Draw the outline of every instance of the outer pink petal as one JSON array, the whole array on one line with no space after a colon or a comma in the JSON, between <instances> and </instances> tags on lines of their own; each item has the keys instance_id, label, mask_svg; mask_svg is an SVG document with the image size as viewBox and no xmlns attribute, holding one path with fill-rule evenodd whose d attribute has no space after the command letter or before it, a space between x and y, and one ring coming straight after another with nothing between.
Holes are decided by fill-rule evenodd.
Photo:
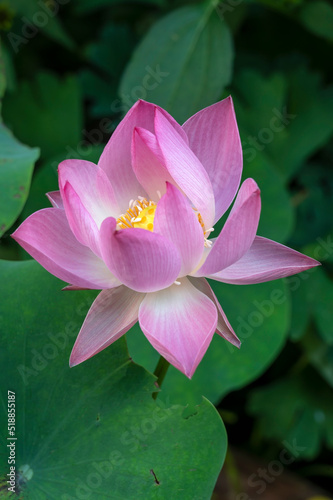
<instances>
[{"instance_id":1,"label":"outer pink petal","mask_svg":"<svg viewBox=\"0 0 333 500\"><path fill-rule=\"evenodd\" d=\"M93 289L112 288L121 284L112 274L101 259L96 256L90 249L80 244L74 236L69 227L64 210L57 208L47 208L33 214L25 220L12 236L22 247L48 271L64 281L80 287Z\"/></svg>"},{"instance_id":2,"label":"outer pink petal","mask_svg":"<svg viewBox=\"0 0 333 500\"><path fill-rule=\"evenodd\" d=\"M133 291L123 286L110 290L104 290L97 296L88 313L73 348L70 358L70 367L74 366L88 359L102 350L107 347L130 329L137 320L139 307L144 295Z\"/></svg>"},{"instance_id":3,"label":"outer pink petal","mask_svg":"<svg viewBox=\"0 0 333 500\"><path fill-rule=\"evenodd\" d=\"M68 221L73 233L79 242L89 247L96 255L101 256L99 245L99 231L96 223L92 217L83 205L79 197L71 185L67 182L63 189L63 199Z\"/></svg>"},{"instance_id":4,"label":"outer pink petal","mask_svg":"<svg viewBox=\"0 0 333 500\"><path fill-rule=\"evenodd\" d=\"M220 218L230 205L238 189L242 173L242 168L243 162L242 149L233 104L231 96L200 111L187 120L183 126L189 138L189 144L192 150L205 168L209 176L213 188L215 199L215 218L214 222Z\"/></svg>"},{"instance_id":5,"label":"outer pink petal","mask_svg":"<svg viewBox=\"0 0 333 500\"><path fill-rule=\"evenodd\" d=\"M319 265L319 262L283 245L268 239L257 236L254 241L251 247L243 257L235 263L222 271L210 276L210 278L232 284L254 284L281 278L295 274Z\"/></svg>"},{"instance_id":6,"label":"outer pink petal","mask_svg":"<svg viewBox=\"0 0 333 500\"><path fill-rule=\"evenodd\" d=\"M243 183L240 189L233 207L225 224L220 234L216 239L203 265L195 274L197 276L207 276L214 274L231 265L242 257L248 250L251 246L255 237L259 221L261 208L260 191L257 185L253 179L246 179Z\"/></svg>"},{"instance_id":7,"label":"outer pink petal","mask_svg":"<svg viewBox=\"0 0 333 500\"><path fill-rule=\"evenodd\" d=\"M174 181L190 200L200 213L204 221L206 229L210 228L213 225L215 212L213 188L207 173L202 165L183 139L174 129L163 115L157 109L155 121L155 133L157 140L165 166Z\"/></svg>"},{"instance_id":8,"label":"outer pink petal","mask_svg":"<svg viewBox=\"0 0 333 500\"><path fill-rule=\"evenodd\" d=\"M179 276L183 276L189 274L197 265L203 253L204 247L204 237L203 230L196 214L183 194L175 187L167 182L167 192L158 203L154 220L154 231L172 241L177 248L182 258L182 265Z\"/></svg>"},{"instance_id":9,"label":"outer pink petal","mask_svg":"<svg viewBox=\"0 0 333 500\"><path fill-rule=\"evenodd\" d=\"M121 282L130 288L139 292L153 292L170 286L176 279L179 274L181 266L181 259L178 251L174 244L162 236L141 228L130 228L116 231L116 221L112 217L103 222L101 229L101 247L103 258L109 268Z\"/></svg>"},{"instance_id":10,"label":"outer pink petal","mask_svg":"<svg viewBox=\"0 0 333 500\"><path fill-rule=\"evenodd\" d=\"M60 191L53 191L45 194L51 203L53 207L58 208L64 208L63 201L61 197Z\"/></svg>"},{"instance_id":11,"label":"outer pink petal","mask_svg":"<svg viewBox=\"0 0 333 500\"><path fill-rule=\"evenodd\" d=\"M135 199L139 196L146 196L132 169L131 160L131 147L133 132L135 127L142 127L154 133L154 117L155 109L158 108L172 126L181 133L183 138L187 140L186 134L172 117L165 111L153 104L139 100L129 111L119 125L112 135L101 156L99 161L99 165L107 174L113 186L122 213L126 211L130 200Z\"/></svg>"},{"instance_id":12,"label":"outer pink petal","mask_svg":"<svg viewBox=\"0 0 333 500\"><path fill-rule=\"evenodd\" d=\"M207 350L217 326L217 311L213 302L204 294L191 284L187 278L183 278L180 285L173 285L168 289L146 295L139 309L139 320L140 326L146 336L155 349L172 364L190 378Z\"/></svg>"},{"instance_id":13,"label":"outer pink petal","mask_svg":"<svg viewBox=\"0 0 333 500\"><path fill-rule=\"evenodd\" d=\"M217 298L209 284L206 279L202 278L194 278L189 276L188 278L193 285L199 290L203 293L216 305L218 313L217 333L228 341L232 344L239 348L241 343L234 331L227 318Z\"/></svg>"},{"instance_id":14,"label":"outer pink petal","mask_svg":"<svg viewBox=\"0 0 333 500\"><path fill-rule=\"evenodd\" d=\"M107 176L103 170L93 163L85 160L65 160L59 164L59 185L61 194L64 200L64 187L67 183L70 184L78 196L84 208L95 222L98 228L104 219L110 216L119 217L120 211L114 193L113 188L110 183ZM66 205L65 199L64 202L66 213L69 209ZM71 215L75 218L75 213Z\"/></svg>"},{"instance_id":15,"label":"outer pink petal","mask_svg":"<svg viewBox=\"0 0 333 500\"><path fill-rule=\"evenodd\" d=\"M133 169L138 180L148 194L150 200L157 202L161 196L166 192L166 180L170 183L175 183L168 171L163 165L164 161L161 154L155 135L145 129L140 128L136 128L133 135L132 156Z\"/></svg>"}]
</instances>

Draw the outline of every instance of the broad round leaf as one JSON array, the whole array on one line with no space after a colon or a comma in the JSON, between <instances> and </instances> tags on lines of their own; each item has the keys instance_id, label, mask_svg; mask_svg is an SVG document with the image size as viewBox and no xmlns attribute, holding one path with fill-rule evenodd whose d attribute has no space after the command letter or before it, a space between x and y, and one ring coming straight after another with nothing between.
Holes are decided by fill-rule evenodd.
<instances>
[{"instance_id":1,"label":"broad round leaf","mask_svg":"<svg viewBox=\"0 0 333 500\"><path fill-rule=\"evenodd\" d=\"M121 82L119 94L123 102L129 107L140 98L156 103L168 111L180 122L184 121L197 111L217 101L220 97L225 86L230 82L232 70L233 50L231 37L227 26L218 16L214 9L213 3L205 3L183 7L172 12L153 25L151 29L134 52L131 60L126 69Z\"/></svg>"},{"instance_id":2,"label":"broad round leaf","mask_svg":"<svg viewBox=\"0 0 333 500\"><path fill-rule=\"evenodd\" d=\"M124 338L84 363L72 369L68 367L69 352L95 292L61 292L62 283L42 269L36 262L1 262L0 264L1 282L0 326L4 348L1 352L1 405L7 408L7 390L16 392L16 468L24 499L30 500L67 500L90 498L105 500L112 498L143 498L148 500L160 498L187 499L210 499L226 450L226 432L216 409L205 399L196 407L185 411L183 406L170 404L163 391L155 402L152 398L155 378L129 358ZM7 414L1 411L1 479L9 472L7 440Z\"/></svg>"},{"instance_id":3,"label":"broad round leaf","mask_svg":"<svg viewBox=\"0 0 333 500\"><path fill-rule=\"evenodd\" d=\"M0 124L0 147L1 151L0 168L0 184L1 188L0 201L0 237L13 224L22 210L28 196L34 165L39 156L39 150L36 148L32 149L18 142L10 132L6 128L4 125Z\"/></svg>"},{"instance_id":4,"label":"broad round leaf","mask_svg":"<svg viewBox=\"0 0 333 500\"><path fill-rule=\"evenodd\" d=\"M82 117L83 113L79 86L77 79L73 76L68 76L63 79L59 79L50 72L39 72L34 80L22 82L15 92L9 93L3 103L3 115L5 121L19 139L32 146L38 145L41 150L41 158L47 159L61 152L66 156L77 152L86 138L82 139ZM21 117L24 109L24 121ZM80 156L85 154L84 149Z\"/></svg>"}]
</instances>

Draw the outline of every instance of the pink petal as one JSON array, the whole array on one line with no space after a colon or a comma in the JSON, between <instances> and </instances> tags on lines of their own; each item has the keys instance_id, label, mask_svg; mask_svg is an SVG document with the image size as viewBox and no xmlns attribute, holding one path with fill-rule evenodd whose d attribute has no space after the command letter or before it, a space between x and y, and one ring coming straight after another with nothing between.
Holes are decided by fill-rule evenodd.
<instances>
[{"instance_id":1,"label":"pink petal","mask_svg":"<svg viewBox=\"0 0 333 500\"><path fill-rule=\"evenodd\" d=\"M259 221L261 206L260 195L260 191L257 185L253 179L246 179L243 183L240 189L233 207L225 224L220 234L216 239L203 265L195 274L197 276L207 276L214 274L231 265L242 257L251 246L255 237Z\"/></svg>"},{"instance_id":2,"label":"pink petal","mask_svg":"<svg viewBox=\"0 0 333 500\"><path fill-rule=\"evenodd\" d=\"M97 297L91 307L87 315L77 338L70 357L70 366L72 367L86 360L106 348L129 330L137 320L139 307L144 295L133 291L124 286L120 286L111 290L103 290Z\"/></svg>"},{"instance_id":3,"label":"pink petal","mask_svg":"<svg viewBox=\"0 0 333 500\"><path fill-rule=\"evenodd\" d=\"M109 268L121 282L130 288L139 292L153 292L170 286L176 279L179 273L181 266L181 259L178 251L174 244L162 236L141 228L129 228L116 231L116 221L112 217L103 222L101 229L101 247L103 258Z\"/></svg>"},{"instance_id":4,"label":"pink petal","mask_svg":"<svg viewBox=\"0 0 333 500\"><path fill-rule=\"evenodd\" d=\"M63 201L61 197L60 191L53 191L45 194L51 203L53 207L58 208L64 208L63 203Z\"/></svg>"},{"instance_id":5,"label":"pink petal","mask_svg":"<svg viewBox=\"0 0 333 500\"><path fill-rule=\"evenodd\" d=\"M62 287L62 291L76 291L89 290L89 288L85 287L81 287L73 285L68 285L63 288Z\"/></svg>"},{"instance_id":6,"label":"pink petal","mask_svg":"<svg viewBox=\"0 0 333 500\"><path fill-rule=\"evenodd\" d=\"M170 183L175 183L168 171L163 165L164 160L161 156L160 150L155 135L143 128L136 128L134 131L132 149L132 157L133 169L138 180L148 194L150 200L157 202L161 196L166 192L166 180Z\"/></svg>"},{"instance_id":7,"label":"pink petal","mask_svg":"<svg viewBox=\"0 0 333 500\"><path fill-rule=\"evenodd\" d=\"M217 325L217 311L213 302L204 294L191 284L187 278L183 278L180 285L173 285L167 289L154 293L147 294L141 304L139 311L139 322L142 330L154 348L172 364L190 378L204 355L211 341Z\"/></svg>"},{"instance_id":8,"label":"pink petal","mask_svg":"<svg viewBox=\"0 0 333 500\"><path fill-rule=\"evenodd\" d=\"M183 126L188 136L190 147L205 168L209 176L213 188L215 199L215 217L214 224L222 216L229 206L234 198L238 189L242 173L242 167L243 163L242 150L233 104L231 96L200 111L187 120Z\"/></svg>"},{"instance_id":9,"label":"pink petal","mask_svg":"<svg viewBox=\"0 0 333 500\"><path fill-rule=\"evenodd\" d=\"M84 207L79 197L68 181L63 188L63 199L69 225L73 233L79 242L88 247L98 256L101 256L99 241L100 237L98 228L95 221L89 213Z\"/></svg>"},{"instance_id":10,"label":"pink petal","mask_svg":"<svg viewBox=\"0 0 333 500\"><path fill-rule=\"evenodd\" d=\"M60 279L79 287L95 289L112 288L121 284L112 274L101 259L96 256L90 249L80 244L74 236L69 227L64 210L57 208L47 208L34 213L24 221L12 236L24 249L46 269Z\"/></svg>"},{"instance_id":11,"label":"pink petal","mask_svg":"<svg viewBox=\"0 0 333 500\"><path fill-rule=\"evenodd\" d=\"M207 173L202 165L183 139L175 130L164 116L157 109L155 121L155 133L157 140L165 166L174 181L190 200L202 216L206 229L210 228L213 224L215 211L214 204L214 196L211 183Z\"/></svg>"},{"instance_id":12,"label":"pink petal","mask_svg":"<svg viewBox=\"0 0 333 500\"><path fill-rule=\"evenodd\" d=\"M154 220L154 232L160 234L171 241L177 247L182 259L182 265L179 276L184 276L191 272L197 265L203 253L204 247L204 237L203 230L199 222L196 214L183 194L175 187L167 182L167 192L158 203Z\"/></svg>"},{"instance_id":13,"label":"pink petal","mask_svg":"<svg viewBox=\"0 0 333 500\"><path fill-rule=\"evenodd\" d=\"M261 237L257 236L254 241L251 247L242 258L229 267L208 277L216 280L234 284L250 284L259 283L281 278L295 274L319 265L319 262L296 251L274 241Z\"/></svg>"},{"instance_id":14,"label":"pink petal","mask_svg":"<svg viewBox=\"0 0 333 500\"><path fill-rule=\"evenodd\" d=\"M64 199L64 188L67 183L71 185L79 198L82 205L99 228L104 219L110 216L118 217L120 213L118 205L116 201L113 189L109 181L107 176L103 170L93 163L85 160L65 160L59 164L59 185L61 194ZM67 213L66 201L64 200L65 209ZM71 215L75 218L75 213Z\"/></svg>"},{"instance_id":15,"label":"pink petal","mask_svg":"<svg viewBox=\"0 0 333 500\"><path fill-rule=\"evenodd\" d=\"M130 199L137 199L138 196L146 196L132 169L131 162L131 146L134 128L141 127L146 129L151 132L154 132L154 117L155 109L159 109L168 122L187 140L185 133L173 118L165 111L153 104L139 100L129 111L113 133L100 158L99 165L107 174L111 182L116 194L121 213L126 212Z\"/></svg>"},{"instance_id":16,"label":"pink petal","mask_svg":"<svg viewBox=\"0 0 333 500\"><path fill-rule=\"evenodd\" d=\"M218 314L217 333L228 341L232 344L239 348L241 343L234 331L227 318L217 298L209 284L206 279L202 278L195 278L188 276L188 278L193 285L199 290L203 293L214 303L217 308Z\"/></svg>"}]
</instances>

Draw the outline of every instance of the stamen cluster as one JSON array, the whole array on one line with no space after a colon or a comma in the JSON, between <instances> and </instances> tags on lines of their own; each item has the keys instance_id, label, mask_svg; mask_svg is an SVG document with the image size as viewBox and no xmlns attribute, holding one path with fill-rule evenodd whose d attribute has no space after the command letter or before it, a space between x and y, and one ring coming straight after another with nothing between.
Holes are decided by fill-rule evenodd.
<instances>
[{"instance_id":1,"label":"stamen cluster","mask_svg":"<svg viewBox=\"0 0 333 500\"><path fill-rule=\"evenodd\" d=\"M137 227L143 227L151 231L153 230L153 219L155 212L156 208L156 204L152 201L140 196L139 196L137 200L130 200L128 210L117 219L117 229L123 229Z\"/></svg>"}]
</instances>

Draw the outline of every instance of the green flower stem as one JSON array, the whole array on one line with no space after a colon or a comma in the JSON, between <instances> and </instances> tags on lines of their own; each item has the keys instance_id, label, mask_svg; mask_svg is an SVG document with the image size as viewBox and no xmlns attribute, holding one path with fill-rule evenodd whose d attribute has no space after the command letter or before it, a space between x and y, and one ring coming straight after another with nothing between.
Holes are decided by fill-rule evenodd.
<instances>
[{"instance_id":1,"label":"green flower stem","mask_svg":"<svg viewBox=\"0 0 333 500\"><path fill-rule=\"evenodd\" d=\"M157 378L156 385L160 388L164 379L170 364L163 356L160 356L160 358L154 372L154 374ZM157 399L158 392L154 392L152 395L153 399Z\"/></svg>"}]
</instances>

